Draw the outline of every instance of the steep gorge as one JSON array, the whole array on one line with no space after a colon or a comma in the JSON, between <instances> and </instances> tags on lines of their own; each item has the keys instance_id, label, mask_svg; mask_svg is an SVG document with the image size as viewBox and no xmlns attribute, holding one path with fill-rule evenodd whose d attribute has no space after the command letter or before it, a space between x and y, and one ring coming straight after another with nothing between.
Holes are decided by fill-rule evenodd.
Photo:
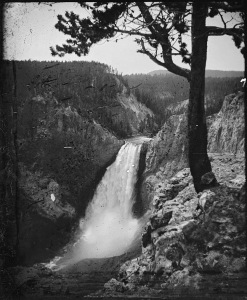
<instances>
[{"instance_id":1,"label":"steep gorge","mask_svg":"<svg viewBox=\"0 0 247 300\"><path fill-rule=\"evenodd\" d=\"M17 108L15 112L17 119L16 151L18 164L18 198L17 217L10 221L9 228L10 232L8 242L11 246L18 243L18 264L30 265L50 258L70 240L71 236L93 195L95 190L107 167L114 161L119 150L124 142L123 138L144 134L151 135L157 128L153 112L138 102L134 96L128 92L120 76L113 74L108 66L95 63L61 63L55 64L51 62L5 62L5 76L4 86L6 97L14 82L14 68L16 72L16 94Z\"/></svg>"},{"instance_id":2,"label":"steep gorge","mask_svg":"<svg viewBox=\"0 0 247 300\"><path fill-rule=\"evenodd\" d=\"M243 283L246 278L246 270L245 213L245 176L243 147L244 141L243 92L226 96L221 111L215 116L208 119L209 132L209 157L219 185L213 188L209 188L198 194L195 192L186 157L186 114L172 116L150 143L148 147L143 183L143 198L150 211L149 219L142 235L142 254L138 257L123 263L117 276L106 283L103 295L131 295L136 297L151 296L161 297L168 295L179 297L186 295L195 297L207 294L211 297L232 296L241 297L247 293L246 287Z\"/></svg>"},{"instance_id":3,"label":"steep gorge","mask_svg":"<svg viewBox=\"0 0 247 300\"><path fill-rule=\"evenodd\" d=\"M208 119L209 133L209 152L218 152L210 154L213 169L221 186L198 195L194 191L186 157L187 148L186 137L186 114L172 115L162 128L148 145L140 197L145 210L151 209L149 219L142 236L142 252L140 256L126 262L128 256L113 263L119 267L120 261L124 262L116 278L105 284L104 291L106 297L114 295L155 295L159 296L174 292L181 295L189 290L204 291L210 280L215 280L215 289L219 283L223 292L226 288L223 277L216 274L234 273L236 278L244 269L244 254L246 250L243 240L244 232L244 167L243 146L244 142L243 101L243 93L226 97L221 113ZM123 142L115 137L95 121L81 116L76 109L70 106L59 105L51 95L39 95L23 108L23 112L28 111L30 104L39 117L30 120L28 113L23 113L21 146L23 147L20 153L21 186L26 204L32 208L29 218L29 227L24 227L24 234L32 232L33 218L37 218L37 222L34 226L33 232L42 224L44 229L51 220L51 224L38 240L46 240L48 233L51 252L47 255L39 254L34 245L29 245L22 251L31 255L28 251L32 246L38 257L30 259L31 263L49 257L56 251L60 232L63 237L60 247L65 243L64 232L68 232L67 239L76 218L76 211L83 211L91 195L87 198L89 190L94 190L105 169L115 158ZM19 276L20 282L28 282L34 272L40 289L45 290L44 280L39 282L39 276L50 276L60 285L66 285L66 279L58 277L46 270L42 271L39 266L28 275L24 270ZM138 135L140 126L132 122L132 132ZM61 293L70 297L69 284L67 289L60 288ZM55 228L56 239L51 234L51 228ZM105 268L109 262L102 261L101 267ZM63 160L68 167L61 168ZM52 249L51 242L56 243L56 247ZM70 172L72 163L74 172ZM86 178L82 183L79 178ZM203 209L198 209L198 202ZM51 284L46 283L52 291ZM76 165L80 160L83 164ZM76 293L81 294L77 287ZM41 224L38 219L43 218ZM207 276L211 272L213 277Z\"/></svg>"}]
</instances>

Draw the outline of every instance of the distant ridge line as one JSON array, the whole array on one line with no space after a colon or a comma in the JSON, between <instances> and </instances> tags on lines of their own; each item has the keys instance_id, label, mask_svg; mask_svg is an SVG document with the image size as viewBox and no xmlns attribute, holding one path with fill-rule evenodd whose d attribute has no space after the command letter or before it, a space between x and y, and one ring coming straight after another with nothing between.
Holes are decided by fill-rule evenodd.
<instances>
[{"instance_id":1,"label":"distant ridge line","mask_svg":"<svg viewBox=\"0 0 247 300\"><path fill-rule=\"evenodd\" d=\"M216 70L206 70L206 77L240 77L244 76L244 71L234 71ZM151 76L156 75L162 75L164 76L169 75L178 76L166 70L156 70L150 72L146 74Z\"/></svg>"}]
</instances>

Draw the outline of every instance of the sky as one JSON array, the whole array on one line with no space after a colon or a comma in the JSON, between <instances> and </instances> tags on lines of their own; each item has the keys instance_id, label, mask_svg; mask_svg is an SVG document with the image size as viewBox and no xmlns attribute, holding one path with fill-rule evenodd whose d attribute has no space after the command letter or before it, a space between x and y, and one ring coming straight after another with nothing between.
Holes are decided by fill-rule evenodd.
<instances>
[{"instance_id":1,"label":"sky","mask_svg":"<svg viewBox=\"0 0 247 300\"><path fill-rule=\"evenodd\" d=\"M57 15L60 14L64 15L65 11L73 11L80 15L87 16L86 12L75 2L61 2L56 3L51 6L43 2L39 5L38 2L16 2L5 4L4 21L4 59L27 60L65 60L96 61L107 64L115 69L121 74L146 73L156 70L161 70L162 68L153 62L145 55L137 52L138 48L132 36L118 41L102 42L92 47L88 55L79 57L74 54L67 54L62 58L57 57L52 57L50 51L50 46L60 45L66 41L67 36L60 32L54 27L57 22ZM216 70L229 70L244 71L244 60L242 55L239 50L235 46L230 36L221 36L219 37L209 37L208 46L207 63L206 68ZM181 66L189 67L181 63L181 58L176 57L175 62ZM217 23L217 20L211 20Z\"/></svg>"}]
</instances>

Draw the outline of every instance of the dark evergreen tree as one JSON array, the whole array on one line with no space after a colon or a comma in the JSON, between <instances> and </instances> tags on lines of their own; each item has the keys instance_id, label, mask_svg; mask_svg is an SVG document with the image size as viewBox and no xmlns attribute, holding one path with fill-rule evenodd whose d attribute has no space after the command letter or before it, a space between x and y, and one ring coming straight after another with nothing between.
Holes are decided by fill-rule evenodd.
<instances>
[{"instance_id":1,"label":"dark evergreen tree","mask_svg":"<svg viewBox=\"0 0 247 300\"><path fill-rule=\"evenodd\" d=\"M240 22L235 24L232 28L228 28L224 17L226 12L242 12L244 8L244 0L238 1L216 2L142 2L97 2L93 3L79 2L82 7L91 11L92 17L82 18L73 12L66 12L64 16L58 15L58 22L55 27L70 37L64 45L51 48L52 54L62 56L68 53L75 53L79 56L87 55L92 45L104 39L117 38L116 34L137 36L136 41L140 47L139 52L148 56L151 60L175 74L186 78L190 84L190 89L188 121L189 163L196 191L200 192L204 188L200 178L205 174L211 172L211 166L207 154L207 133L204 104L205 78L205 70L207 50L207 40L210 35L231 35L237 47L241 48L244 37L243 13L240 14ZM206 18L215 16L220 15L223 25L222 27L206 26ZM177 66L173 60L173 55L181 55L183 62L191 65L191 70ZM190 31L191 26L192 52L190 55L182 36ZM240 51L245 54L244 47ZM192 13L192 23L189 18Z\"/></svg>"}]
</instances>

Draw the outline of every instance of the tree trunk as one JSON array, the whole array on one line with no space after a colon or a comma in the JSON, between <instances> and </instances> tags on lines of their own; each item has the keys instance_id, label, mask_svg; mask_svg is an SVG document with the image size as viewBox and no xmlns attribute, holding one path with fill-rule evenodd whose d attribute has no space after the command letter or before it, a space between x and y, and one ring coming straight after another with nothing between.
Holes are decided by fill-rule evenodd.
<instances>
[{"instance_id":1,"label":"tree trunk","mask_svg":"<svg viewBox=\"0 0 247 300\"><path fill-rule=\"evenodd\" d=\"M19 177L18 156L18 149L17 136L18 124L17 119L18 115L17 94L17 80L16 67L16 63L13 59L12 63L13 65L13 99L12 110L13 114L12 117L13 123L12 127L13 143L13 168L14 178L13 182L14 194L14 203L15 227L16 237L15 244L15 248L16 258L17 260L17 256L19 244L19 185L18 181Z\"/></svg>"},{"instance_id":2,"label":"tree trunk","mask_svg":"<svg viewBox=\"0 0 247 300\"><path fill-rule=\"evenodd\" d=\"M190 95L189 98L188 121L189 160L189 164L194 183L195 189L197 193L203 190L205 186L201 181L201 177L205 174L212 171L210 162L207 153L207 130L204 104L205 82L205 73L207 53L207 36L205 24L206 23L207 3L203 2L193 2L192 23L192 46L191 69Z\"/></svg>"}]
</instances>

